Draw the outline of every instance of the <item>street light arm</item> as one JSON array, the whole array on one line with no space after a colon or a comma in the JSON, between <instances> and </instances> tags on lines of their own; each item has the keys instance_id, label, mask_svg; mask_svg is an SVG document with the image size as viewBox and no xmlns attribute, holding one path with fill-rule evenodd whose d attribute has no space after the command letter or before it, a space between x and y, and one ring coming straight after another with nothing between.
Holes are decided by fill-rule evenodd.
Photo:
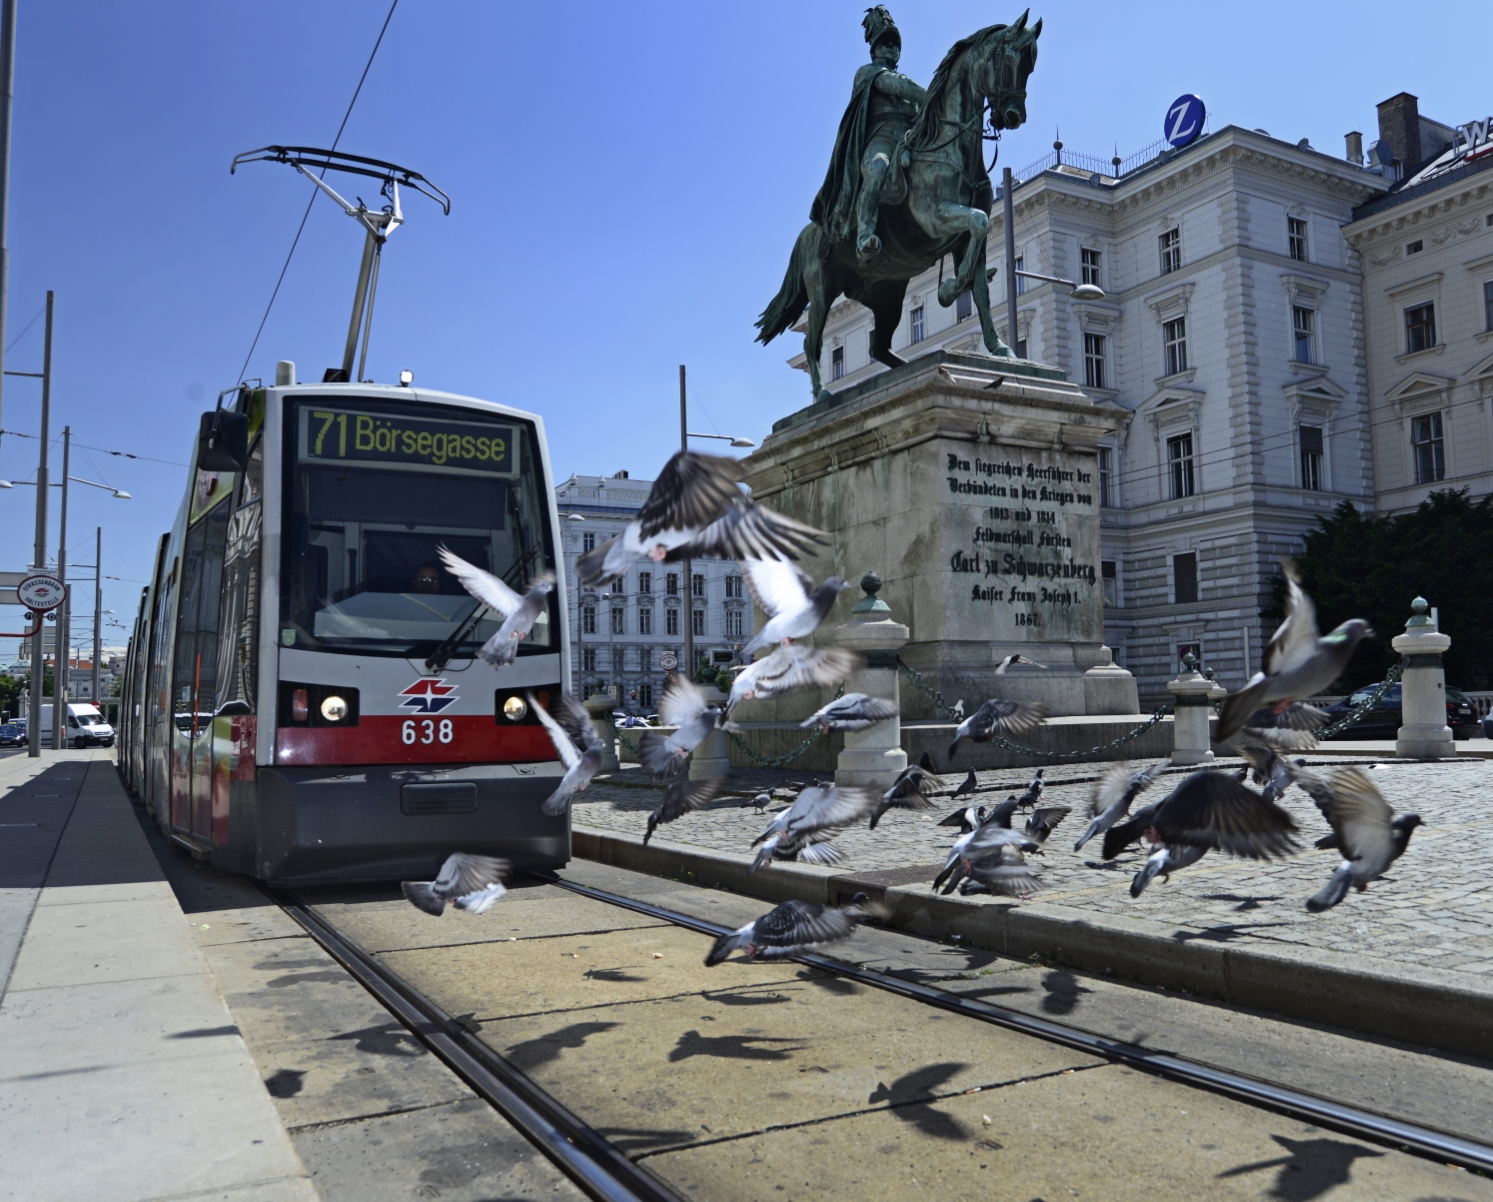
<instances>
[{"instance_id":1,"label":"street light arm","mask_svg":"<svg viewBox=\"0 0 1493 1202\"><path fill-rule=\"evenodd\" d=\"M726 440L733 446L751 448L757 444L751 440L736 436L692 432L688 432L686 437L695 438L704 438Z\"/></svg>"}]
</instances>

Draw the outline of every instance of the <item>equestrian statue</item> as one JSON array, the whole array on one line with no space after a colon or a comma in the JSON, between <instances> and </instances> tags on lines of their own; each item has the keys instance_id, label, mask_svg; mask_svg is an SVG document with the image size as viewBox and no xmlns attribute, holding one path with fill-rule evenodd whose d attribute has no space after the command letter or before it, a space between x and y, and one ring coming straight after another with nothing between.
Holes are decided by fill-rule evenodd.
<instances>
[{"instance_id":1,"label":"equestrian statue","mask_svg":"<svg viewBox=\"0 0 1493 1202\"><path fill-rule=\"evenodd\" d=\"M830 305L842 293L874 313L871 356L890 367L904 362L890 350L909 280L953 254L958 270L939 285L938 302L947 307L966 291L972 292L988 352L998 357L1015 357L991 322L985 242L994 195L983 159L983 141L1026 120L1026 82L1035 64L1041 19L1028 27L1026 13L1013 25L991 25L956 43L944 57L926 90L898 71L902 36L884 5L868 9L863 24L872 62L856 71L850 103L841 121L826 178L813 203L809 222L798 236L782 286L757 323L757 340L765 344L791 327L808 306L805 347L815 400L828 400L820 369L824 325Z\"/></svg>"}]
</instances>

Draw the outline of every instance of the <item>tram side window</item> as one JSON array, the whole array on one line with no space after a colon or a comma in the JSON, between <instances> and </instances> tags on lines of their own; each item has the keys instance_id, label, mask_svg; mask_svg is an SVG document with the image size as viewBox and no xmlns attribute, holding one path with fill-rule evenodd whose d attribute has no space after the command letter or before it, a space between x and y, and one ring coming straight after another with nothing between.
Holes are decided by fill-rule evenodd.
<instances>
[{"instance_id":1,"label":"tram side window","mask_svg":"<svg viewBox=\"0 0 1493 1202\"><path fill-rule=\"evenodd\" d=\"M184 733L199 733L210 722L215 695L218 657L217 634L221 585L230 503L225 499L189 529L184 540L181 589L177 615L171 701L175 723Z\"/></svg>"},{"instance_id":2,"label":"tram side window","mask_svg":"<svg viewBox=\"0 0 1493 1202\"><path fill-rule=\"evenodd\" d=\"M238 509L229 523L223 572L221 608L217 654L215 714L251 714L256 712L259 609L261 506L257 500Z\"/></svg>"}]
</instances>

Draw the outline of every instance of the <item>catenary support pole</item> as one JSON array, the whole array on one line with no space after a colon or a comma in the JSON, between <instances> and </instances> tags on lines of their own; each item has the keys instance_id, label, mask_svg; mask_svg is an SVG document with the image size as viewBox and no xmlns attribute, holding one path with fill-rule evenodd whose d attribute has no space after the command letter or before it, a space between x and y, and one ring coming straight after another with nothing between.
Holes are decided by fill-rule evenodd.
<instances>
[{"instance_id":1,"label":"catenary support pole","mask_svg":"<svg viewBox=\"0 0 1493 1202\"><path fill-rule=\"evenodd\" d=\"M1014 210L1013 196L1014 178L1010 168L1006 166L1003 170L1002 184L1007 306L1007 341L1013 352L1017 349L1017 310L1018 282L1015 263Z\"/></svg>"},{"instance_id":2,"label":"catenary support pole","mask_svg":"<svg viewBox=\"0 0 1493 1202\"><path fill-rule=\"evenodd\" d=\"M94 635L93 642L91 696L94 705L102 711L100 691L101 677L100 667L101 643L101 627L103 619L101 581L101 526L96 531Z\"/></svg>"},{"instance_id":3,"label":"catenary support pole","mask_svg":"<svg viewBox=\"0 0 1493 1202\"><path fill-rule=\"evenodd\" d=\"M692 559L687 556L682 559L683 662L678 669L686 680L693 680L695 674L693 636L693 624ZM681 451L688 452L686 370L685 364L679 366L679 384Z\"/></svg>"},{"instance_id":4,"label":"catenary support pole","mask_svg":"<svg viewBox=\"0 0 1493 1202\"><path fill-rule=\"evenodd\" d=\"M37 470L35 537L33 572L44 572L46 567L47 511L49 493L48 464L51 370L53 334L54 293L48 290L46 300L39 464ZM41 752L41 707L44 694L44 662L45 622L38 614L32 645L31 681L27 731L28 757L37 758Z\"/></svg>"},{"instance_id":5,"label":"catenary support pole","mask_svg":"<svg viewBox=\"0 0 1493 1202\"><path fill-rule=\"evenodd\" d=\"M17 0L0 0L0 418L3 418L3 384L4 350L6 342L8 299L8 207L14 76Z\"/></svg>"},{"instance_id":6,"label":"catenary support pole","mask_svg":"<svg viewBox=\"0 0 1493 1202\"><path fill-rule=\"evenodd\" d=\"M67 552L66 548L70 461L70 425L64 427L57 579L63 584L63 603L58 612L54 632L54 664L52 738L53 750L60 750L65 746L66 732L66 704L70 649L70 632L68 628L70 612L70 593L66 580Z\"/></svg>"}]
</instances>

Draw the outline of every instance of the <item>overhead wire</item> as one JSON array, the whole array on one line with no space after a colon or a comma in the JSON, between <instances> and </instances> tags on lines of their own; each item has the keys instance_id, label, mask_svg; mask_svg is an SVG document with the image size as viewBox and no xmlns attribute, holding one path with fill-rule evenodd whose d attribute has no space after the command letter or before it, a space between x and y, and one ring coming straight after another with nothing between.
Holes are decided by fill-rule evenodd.
<instances>
[{"instance_id":1,"label":"overhead wire","mask_svg":"<svg viewBox=\"0 0 1493 1202\"><path fill-rule=\"evenodd\" d=\"M27 324L6 348L6 354L8 354L30 330L42 316L45 311L45 306L42 306Z\"/></svg>"},{"instance_id":2,"label":"overhead wire","mask_svg":"<svg viewBox=\"0 0 1493 1202\"><path fill-rule=\"evenodd\" d=\"M236 378L242 380L252 357L279 292L320 189L313 185L307 205L248 353ZM349 118L399 1L393 0L332 144L331 150L336 150ZM327 168L323 167L320 174L323 179Z\"/></svg>"}]
</instances>

